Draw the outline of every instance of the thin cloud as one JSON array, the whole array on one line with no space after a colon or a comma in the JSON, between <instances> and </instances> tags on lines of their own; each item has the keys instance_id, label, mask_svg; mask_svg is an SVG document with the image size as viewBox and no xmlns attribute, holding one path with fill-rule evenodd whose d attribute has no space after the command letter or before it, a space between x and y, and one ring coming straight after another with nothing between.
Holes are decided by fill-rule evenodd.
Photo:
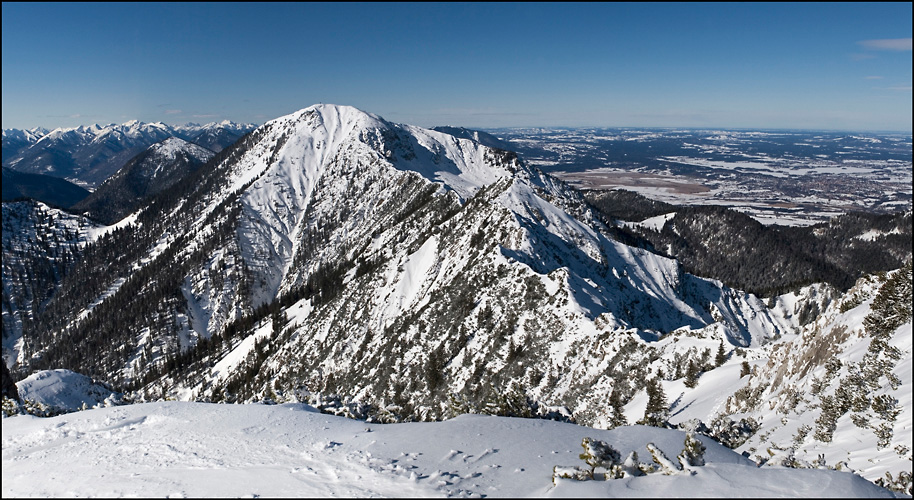
<instances>
[{"instance_id":1,"label":"thin cloud","mask_svg":"<svg viewBox=\"0 0 914 500\"><path fill-rule=\"evenodd\" d=\"M872 50L901 51L912 51L912 38L900 38L896 39L887 39L865 40L857 43L867 49Z\"/></svg>"},{"instance_id":2,"label":"thin cloud","mask_svg":"<svg viewBox=\"0 0 914 500\"><path fill-rule=\"evenodd\" d=\"M851 55L850 53L850 58L855 61L861 61L865 60L874 59L876 58L876 56L870 53L852 53Z\"/></svg>"},{"instance_id":3,"label":"thin cloud","mask_svg":"<svg viewBox=\"0 0 914 500\"><path fill-rule=\"evenodd\" d=\"M909 86L900 86L888 87L887 90L889 90L901 92L911 92L912 90L912 86L908 85Z\"/></svg>"},{"instance_id":4,"label":"thin cloud","mask_svg":"<svg viewBox=\"0 0 914 500\"><path fill-rule=\"evenodd\" d=\"M165 110L164 113L168 115L178 114L182 113L182 110L178 110L168 109L170 110Z\"/></svg>"},{"instance_id":5,"label":"thin cloud","mask_svg":"<svg viewBox=\"0 0 914 500\"><path fill-rule=\"evenodd\" d=\"M884 78L881 76L866 76L865 79L868 80L879 80Z\"/></svg>"}]
</instances>

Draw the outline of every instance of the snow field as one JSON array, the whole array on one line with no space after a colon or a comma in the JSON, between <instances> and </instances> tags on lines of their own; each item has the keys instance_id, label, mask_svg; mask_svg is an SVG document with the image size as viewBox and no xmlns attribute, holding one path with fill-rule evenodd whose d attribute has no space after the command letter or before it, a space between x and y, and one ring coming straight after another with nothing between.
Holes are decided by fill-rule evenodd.
<instances>
[{"instance_id":1,"label":"snow field","mask_svg":"<svg viewBox=\"0 0 914 500\"><path fill-rule=\"evenodd\" d=\"M625 455L637 450L642 461L651 459L645 445L651 441L671 458L683 450L684 432L637 426L606 431L552 421L473 415L465 415L442 422L377 425L318 413L304 404L264 405L224 405L178 402L159 402L90 410L43 419L27 416L10 417L3 421L3 496L150 496L421 497L444 496L469 497L491 496L620 497L710 496L727 497L834 496L892 497L888 492L852 474L825 470L763 469L705 437L707 466L694 468L696 474L653 475L605 481L561 480L553 486L551 469L556 465L585 465L578 457L584 436L606 441Z\"/></svg>"}]
</instances>

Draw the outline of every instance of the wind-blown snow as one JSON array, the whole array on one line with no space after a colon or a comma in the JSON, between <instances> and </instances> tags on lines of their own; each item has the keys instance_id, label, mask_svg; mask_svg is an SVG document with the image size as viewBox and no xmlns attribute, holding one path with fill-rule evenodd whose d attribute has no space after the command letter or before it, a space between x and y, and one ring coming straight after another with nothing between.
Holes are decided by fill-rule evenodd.
<instances>
[{"instance_id":1,"label":"wind-blown snow","mask_svg":"<svg viewBox=\"0 0 914 500\"><path fill-rule=\"evenodd\" d=\"M814 469L758 468L751 462L707 438L700 438L707 448L705 466L693 467L694 474L660 475L600 481L551 480L555 465L584 465L578 456L584 436L606 441L624 455L637 450L641 461L651 461L646 445L651 442L672 458L683 450L684 432L637 426L606 431L553 421L472 415L465 415L443 422L378 425L318 413L305 404L263 405L222 405L199 403L161 402L89 410L43 419L26 415L3 419L2 496L141 496L412 497L542 497L893 497L892 493L849 473Z\"/></svg>"}]
</instances>

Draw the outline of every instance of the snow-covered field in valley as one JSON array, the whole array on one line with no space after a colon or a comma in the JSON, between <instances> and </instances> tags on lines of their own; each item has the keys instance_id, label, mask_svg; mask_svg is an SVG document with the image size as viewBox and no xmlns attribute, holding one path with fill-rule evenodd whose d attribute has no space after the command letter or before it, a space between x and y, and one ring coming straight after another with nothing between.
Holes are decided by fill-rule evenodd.
<instances>
[{"instance_id":1,"label":"snow-covered field in valley","mask_svg":"<svg viewBox=\"0 0 914 500\"><path fill-rule=\"evenodd\" d=\"M441 422L378 425L319 413L306 404L260 405L228 405L184 402L158 402L94 409L47 418L20 416L4 418L2 428L2 493L3 497L118 496L156 496L417 497L440 496L473 497L540 497L893 497L892 493L850 473L829 470L758 467L752 462L704 436L706 465L668 476L661 473L603 481L599 470L596 480L551 479L554 465L587 467L579 457L583 437L604 440L625 456L636 450L642 462L652 462L646 445L652 441L674 464L684 445L684 432L639 426L602 430L553 421L476 415L465 415Z\"/></svg>"}]
</instances>

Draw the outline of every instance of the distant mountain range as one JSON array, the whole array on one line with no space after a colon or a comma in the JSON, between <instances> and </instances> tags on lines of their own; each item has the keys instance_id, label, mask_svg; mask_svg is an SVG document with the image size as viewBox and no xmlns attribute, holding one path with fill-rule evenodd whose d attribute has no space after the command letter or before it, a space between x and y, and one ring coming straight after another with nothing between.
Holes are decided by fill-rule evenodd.
<instances>
[{"instance_id":1,"label":"distant mountain range","mask_svg":"<svg viewBox=\"0 0 914 500\"><path fill-rule=\"evenodd\" d=\"M6 129L2 132L3 166L21 172L48 175L65 179L85 187L95 187L121 168L132 158L153 144L171 137L176 137L217 152L231 144L256 126L249 124L241 124L225 121L203 125L191 124L175 127L160 122L146 123L133 120L120 125L95 125L72 128L59 128L49 131L40 128L27 130Z\"/></svg>"}]
</instances>

